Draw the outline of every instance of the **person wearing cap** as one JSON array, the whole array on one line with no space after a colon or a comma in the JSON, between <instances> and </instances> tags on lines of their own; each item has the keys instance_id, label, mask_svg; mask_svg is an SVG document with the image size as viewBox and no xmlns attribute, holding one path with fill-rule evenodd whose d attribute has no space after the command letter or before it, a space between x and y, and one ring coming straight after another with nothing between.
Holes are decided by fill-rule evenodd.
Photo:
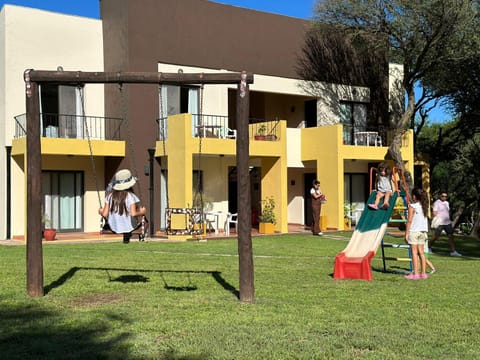
<instances>
[{"instance_id":1,"label":"person wearing cap","mask_svg":"<svg viewBox=\"0 0 480 360\"><path fill-rule=\"evenodd\" d=\"M108 220L108 223L112 231L116 233L123 233L123 243L129 243L132 235L132 231L135 229L132 223L132 217L142 216L146 214L146 210L144 206L138 207L140 200L133 192L132 188L136 184L137 180L128 169L122 169L117 172L114 177L111 194L106 195L104 207L99 209L99 214Z\"/></svg>"}]
</instances>

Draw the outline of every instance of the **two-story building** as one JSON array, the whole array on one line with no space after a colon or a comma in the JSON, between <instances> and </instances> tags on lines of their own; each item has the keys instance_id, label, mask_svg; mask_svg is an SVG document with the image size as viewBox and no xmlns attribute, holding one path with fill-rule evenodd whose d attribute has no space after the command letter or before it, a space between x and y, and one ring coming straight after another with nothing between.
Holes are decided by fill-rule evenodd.
<instances>
[{"instance_id":1,"label":"two-story building","mask_svg":"<svg viewBox=\"0 0 480 360\"><path fill-rule=\"evenodd\" d=\"M364 206L369 190L369 169L384 159L389 144L388 119L374 119L369 114L372 104L369 88L344 84L319 84L323 91L315 94L306 93L296 70L306 32L311 24L305 20L239 8L203 0L167 0L146 2L101 0L101 20L87 19L6 5L2 11L3 50L5 54L0 71L4 85L0 91L5 128L1 137L7 155L1 159L8 171L3 187L8 190L0 197L1 206L6 209L6 217L2 221L2 232L5 237L23 235L25 227L25 123L25 85L22 77L25 69L124 72L207 73L248 71L254 74L254 83L250 85L249 125L250 204L237 204L236 169L236 86L191 84L187 86L139 84L60 84L41 87L42 151L42 185L45 211L59 231L98 231L99 218L96 211L103 198L103 190L117 169L128 167L139 177L138 194L147 205L155 232L165 231L165 209L170 207L187 208L197 205L198 193L218 217L221 232L228 213L236 213L241 206L251 206L253 215L260 212L260 201L272 196L276 202L277 232L287 232L289 223L310 225L311 216L309 191L313 180L318 178L328 201L322 208L324 226L335 229L344 228L344 204L354 204L359 213ZM413 149L412 132L407 132L401 149L407 168L413 172ZM401 74L392 71L384 74L389 94L395 94L392 78ZM389 109L375 112L389 114Z\"/></svg>"}]
</instances>

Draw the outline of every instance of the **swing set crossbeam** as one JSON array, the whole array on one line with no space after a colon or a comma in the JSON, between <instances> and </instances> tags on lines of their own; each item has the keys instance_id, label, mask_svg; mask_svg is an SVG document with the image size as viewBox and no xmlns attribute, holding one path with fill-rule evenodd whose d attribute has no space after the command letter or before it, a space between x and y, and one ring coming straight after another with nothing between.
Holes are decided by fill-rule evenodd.
<instances>
[{"instance_id":1,"label":"swing set crossbeam","mask_svg":"<svg viewBox=\"0 0 480 360\"><path fill-rule=\"evenodd\" d=\"M45 83L77 84L82 83L115 83L122 84L126 83L149 84L181 85L186 84L232 84L242 81L242 73L235 72L233 73L166 73L160 72L156 73L146 72L93 72L71 71L57 71L35 70L30 70L29 75L30 81ZM253 83L253 73L247 73L245 79L248 84Z\"/></svg>"}]
</instances>

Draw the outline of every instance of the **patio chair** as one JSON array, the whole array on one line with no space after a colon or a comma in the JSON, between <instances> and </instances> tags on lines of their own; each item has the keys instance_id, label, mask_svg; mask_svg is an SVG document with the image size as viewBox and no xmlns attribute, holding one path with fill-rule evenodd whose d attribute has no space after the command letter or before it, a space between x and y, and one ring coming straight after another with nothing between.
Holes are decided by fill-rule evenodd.
<instances>
[{"instance_id":1,"label":"patio chair","mask_svg":"<svg viewBox=\"0 0 480 360\"><path fill-rule=\"evenodd\" d=\"M225 231L225 235L228 236L230 235L230 225L233 224L235 229L235 232L237 232L237 226L238 222L237 217L238 219L238 213L230 213L230 211L227 215L227 217L225 223L225 228L224 226Z\"/></svg>"}]
</instances>

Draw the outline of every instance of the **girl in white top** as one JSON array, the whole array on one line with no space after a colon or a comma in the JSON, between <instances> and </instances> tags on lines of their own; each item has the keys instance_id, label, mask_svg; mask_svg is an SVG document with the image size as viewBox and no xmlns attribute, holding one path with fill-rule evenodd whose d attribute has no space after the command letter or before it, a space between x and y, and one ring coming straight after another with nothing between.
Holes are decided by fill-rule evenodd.
<instances>
[{"instance_id":1,"label":"girl in white top","mask_svg":"<svg viewBox=\"0 0 480 360\"><path fill-rule=\"evenodd\" d=\"M135 184L137 180L128 169L124 169L116 172L113 182L113 188L111 193L106 196L104 207L99 209L99 214L108 219L108 223L113 232L123 234L123 243L129 243L134 228L132 224L132 218L146 214L146 210L144 206L138 208L139 198L133 193L132 188Z\"/></svg>"},{"instance_id":2,"label":"girl in white top","mask_svg":"<svg viewBox=\"0 0 480 360\"><path fill-rule=\"evenodd\" d=\"M377 210L379 207L379 202L383 197L383 203L381 208L385 210L389 208L389 204L390 198L393 192L392 183L392 174L390 166L386 163L380 163L378 166L378 170L376 178L376 196L374 204L368 204L368 207L373 210Z\"/></svg>"},{"instance_id":3,"label":"girl in white top","mask_svg":"<svg viewBox=\"0 0 480 360\"><path fill-rule=\"evenodd\" d=\"M408 208L408 219L406 225L405 241L410 245L411 249L413 268L413 273L405 276L405 278L410 280L427 279L428 277L426 273L426 260L424 252L425 243L427 239L428 225L428 221L426 216L428 209L428 200L426 194L422 189L414 188L412 191L412 202Z\"/></svg>"}]
</instances>

